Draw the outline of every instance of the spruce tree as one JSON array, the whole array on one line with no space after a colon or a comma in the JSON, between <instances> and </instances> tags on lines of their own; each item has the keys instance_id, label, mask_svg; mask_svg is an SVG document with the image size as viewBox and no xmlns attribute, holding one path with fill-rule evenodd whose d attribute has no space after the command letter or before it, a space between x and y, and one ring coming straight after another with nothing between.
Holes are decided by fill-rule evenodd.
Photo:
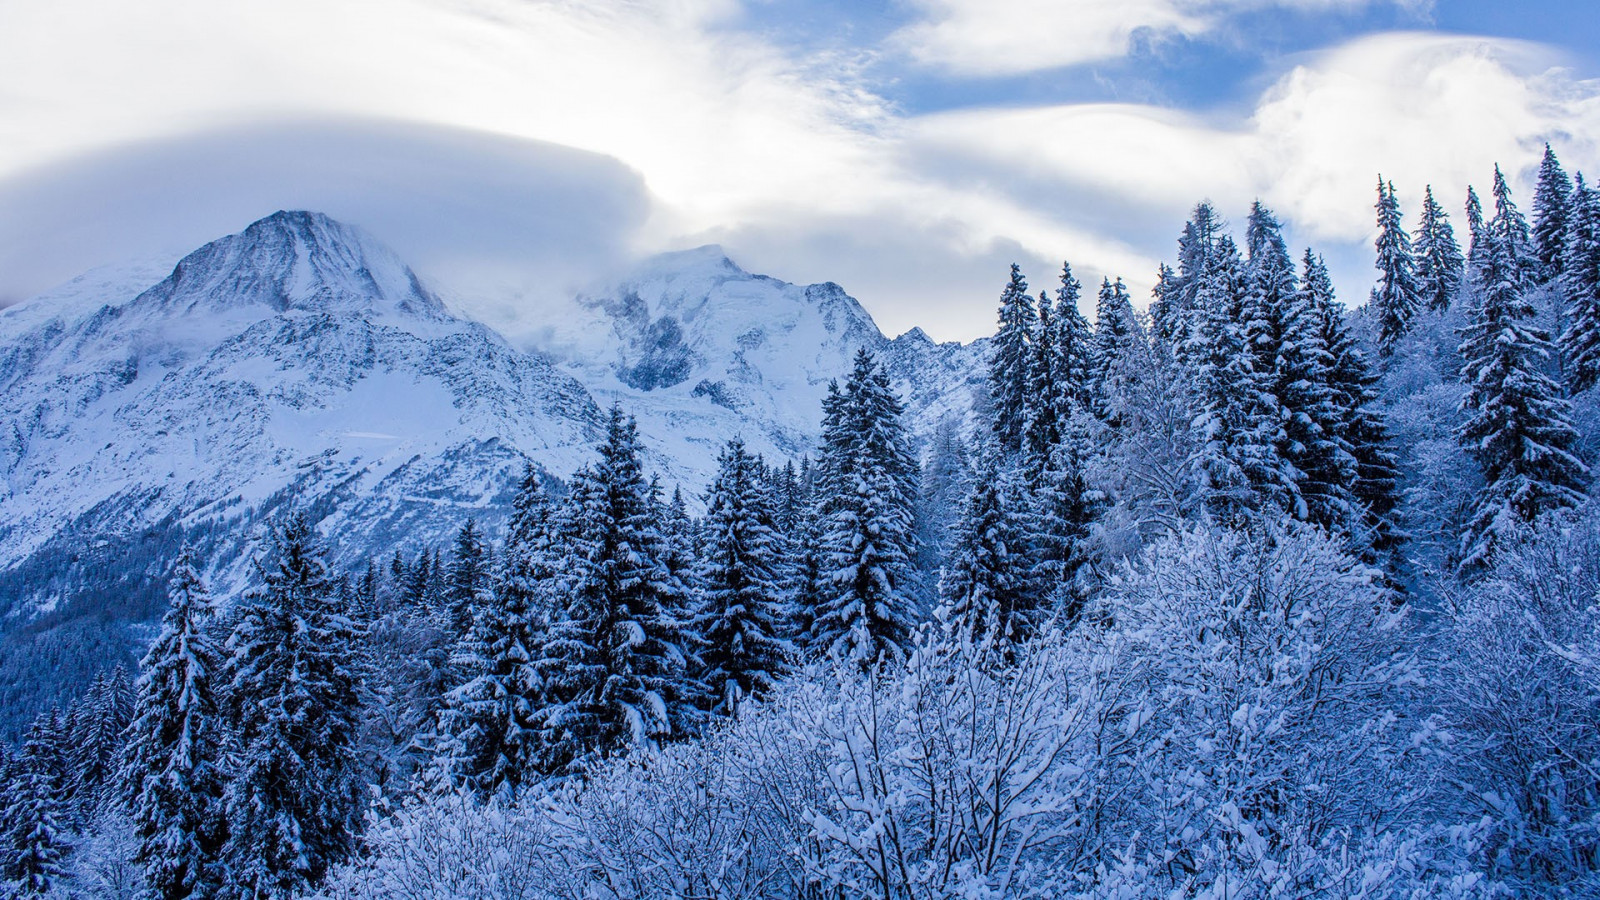
<instances>
[{"instance_id":1,"label":"spruce tree","mask_svg":"<svg viewBox=\"0 0 1600 900\"><path fill-rule=\"evenodd\" d=\"M1446 213L1435 199L1430 185L1426 187L1420 222L1414 239L1417 285L1422 300L1429 309L1440 312L1447 310L1458 292L1463 276L1465 261Z\"/></svg>"},{"instance_id":2,"label":"spruce tree","mask_svg":"<svg viewBox=\"0 0 1600 900\"><path fill-rule=\"evenodd\" d=\"M69 848L65 817L67 813L61 794L65 775L63 750L59 741L65 726L57 712L36 719L29 731L20 756L14 764L4 801L9 811L7 818L10 830L4 837L3 877L17 886L20 897L45 896L67 875L65 861Z\"/></svg>"},{"instance_id":3,"label":"spruce tree","mask_svg":"<svg viewBox=\"0 0 1600 900\"><path fill-rule=\"evenodd\" d=\"M1580 173L1572 200L1561 286L1564 303L1565 327L1560 337L1560 347L1568 389L1574 393L1586 390L1600 382L1600 192L1586 186Z\"/></svg>"},{"instance_id":4,"label":"spruce tree","mask_svg":"<svg viewBox=\"0 0 1600 900\"><path fill-rule=\"evenodd\" d=\"M319 542L306 518L296 513L275 534L275 558L261 570L262 585L248 594L227 644L226 678L233 728L238 744L238 761L226 790L228 872L234 890L260 897L288 897L320 880L325 871L353 850L360 790L355 771L356 678L352 669L353 627L337 601Z\"/></svg>"},{"instance_id":5,"label":"spruce tree","mask_svg":"<svg viewBox=\"0 0 1600 900\"><path fill-rule=\"evenodd\" d=\"M1485 223L1480 200L1474 188L1469 184L1464 208L1469 231L1470 244L1467 253L1463 284L1469 283L1472 273L1480 269L1487 242L1485 236Z\"/></svg>"},{"instance_id":6,"label":"spruce tree","mask_svg":"<svg viewBox=\"0 0 1600 900\"><path fill-rule=\"evenodd\" d=\"M491 562L486 544L474 518L470 518L459 530L454 541L450 566L445 580L444 597L444 625L449 636L455 640L464 638L473 624L475 610L481 604L489 583Z\"/></svg>"},{"instance_id":7,"label":"spruce tree","mask_svg":"<svg viewBox=\"0 0 1600 900\"><path fill-rule=\"evenodd\" d=\"M1022 444L1022 449L1030 467L1045 456L1049 450L1060 438L1060 410L1056 402L1057 382L1067 373L1057 371L1057 346L1060 341L1060 325L1050 307L1047 294L1041 291L1039 296L1038 317L1039 326L1031 347L1029 392L1026 397L1026 420Z\"/></svg>"},{"instance_id":8,"label":"spruce tree","mask_svg":"<svg viewBox=\"0 0 1600 900\"><path fill-rule=\"evenodd\" d=\"M443 716L448 769L455 780L482 798L500 795L514 798L520 788L549 766L536 718L545 701L544 683L536 668L549 622L549 589L556 576L554 554L558 539L549 500L536 471L529 465L519 485L506 539L492 587L479 601L468 636L459 647L454 662L465 677L463 683L448 695Z\"/></svg>"},{"instance_id":9,"label":"spruce tree","mask_svg":"<svg viewBox=\"0 0 1600 900\"><path fill-rule=\"evenodd\" d=\"M77 821L91 820L107 798L107 789L115 780L124 746L124 732L132 718L133 694L126 671L120 666L109 672L102 672L95 679L86 695L74 708L67 750L70 762L71 778L65 792Z\"/></svg>"},{"instance_id":10,"label":"spruce tree","mask_svg":"<svg viewBox=\"0 0 1600 900\"><path fill-rule=\"evenodd\" d=\"M1002 292L998 310L999 328L993 340L989 379L991 396L994 404L993 428L1000 446L1008 452L1018 452L1021 448L1025 427L1031 372L1031 346L1034 340L1038 318L1027 284L1017 264L1012 264L1009 282Z\"/></svg>"},{"instance_id":11,"label":"spruce tree","mask_svg":"<svg viewBox=\"0 0 1600 900\"><path fill-rule=\"evenodd\" d=\"M869 665L881 657L902 658L908 646L915 604L916 574L911 564L916 554L916 468L901 419L903 410L884 373L868 350L860 350L843 392L832 392L836 408L826 409L819 490L819 524L824 590L808 643L823 653Z\"/></svg>"},{"instance_id":12,"label":"spruce tree","mask_svg":"<svg viewBox=\"0 0 1600 900\"><path fill-rule=\"evenodd\" d=\"M1273 444L1264 492L1292 517L1304 520L1310 516L1303 492L1307 466L1317 466L1327 449L1314 412L1322 399L1318 376L1319 359L1307 318L1300 314L1298 283L1278 220L1257 200L1252 206L1247 229L1248 257L1244 309L1245 342L1254 358L1253 365L1260 378L1262 397L1257 405L1263 436Z\"/></svg>"},{"instance_id":13,"label":"spruce tree","mask_svg":"<svg viewBox=\"0 0 1600 900\"><path fill-rule=\"evenodd\" d=\"M785 672L794 649L781 636L786 599L782 584L782 539L773 526L773 513L757 460L746 451L740 439L731 440L719 457L719 469L711 488L704 524L703 550L696 575L701 594L691 628L703 641L701 680L709 690L713 713L734 716L748 699L761 699Z\"/></svg>"},{"instance_id":14,"label":"spruce tree","mask_svg":"<svg viewBox=\"0 0 1600 900\"><path fill-rule=\"evenodd\" d=\"M564 607L556 611L536 666L550 700L535 718L553 755L551 764L576 772L593 758L630 746L644 746L692 733L698 721L693 708L701 695L687 675L684 624L673 612L684 607L684 585L667 570L665 542L640 464L636 422L613 405L597 462L575 475L569 499L573 531L557 564Z\"/></svg>"},{"instance_id":15,"label":"spruce tree","mask_svg":"<svg viewBox=\"0 0 1600 900\"><path fill-rule=\"evenodd\" d=\"M1105 278L1099 291L1091 351L1085 355L1088 402L1086 406L1114 428L1120 425L1106 403L1109 382L1125 374L1124 360L1130 353L1130 343L1139 339L1139 325L1125 285L1120 277L1113 282Z\"/></svg>"},{"instance_id":16,"label":"spruce tree","mask_svg":"<svg viewBox=\"0 0 1600 900\"><path fill-rule=\"evenodd\" d=\"M1247 304L1249 288L1245 270L1231 237L1220 238L1196 297L1203 317L1185 355L1194 367L1198 412L1194 421L1198 450L1194 462L1202 487L1202 498L1212 516L1223 523L1237 524L1255 515L1267 501L1285 503L1290 486L1283 481L1283 468L1275 446L1279 415L1270 392L1271 371L1262 371L1249 341L1256 319Z\"/></svg>"},{"instance_id":17,"label":"spruce tree","mask_svg":"<svg viewBox=\"0 0 1600 900\"><path fill-rule=\"evenodd\" d=\"M1286 348L1280 374L1287 405L1295 411L1287 429L1292 436L1290 450L1304 475L1301 491L1307 506L1309 520L1332 532L1360 536L1370 529L1362 503L1362 458L1375 465L1386 459L1380 422L1368 420L1371 378L1362 355L1344 326L1342 307L1335 298L1331 279L1322 260L1307 247L1302 259L1302 275L1290 327L1295 339ZM1354 447L1358 438L1366 442L1377 440L1377 446ZM1392 501L1381 512L1386 515L1392 508Z\"/></svg>"},{"instance_id":18,"label":"spruce tree","mask_svg":"<svg viewBox=\"0 0 1600 900\"><path fill-rule=\"evenodd\" d=\"M1005 645L1025 640L1038 625L1029 603L1025 573L1026 547L1018 522L1001 490L999 469L991 459L980 471L969 489L962 515L956 526L951 557L942 574L939 590L947 621L968 639Z\"/></svg>"},{"instance_id":19,"label":"spruce tree","mask_svg":"<svg viewBox=\"0 0 1600 900\"><path fill-rule=\"evenodd\" d=\"M1533 273L1533 282L1537 284L1560 280L1563 275L1573 193L1573 184L1564 171L1548 143L1546 142L1537 180L1533 204L1532 239L1538 265Z\"/></svg>"},{"instance_id":20,"label":"spruce tree","mask_svg":"<svg viewBox=\"0 0 1600 900\"><path fill-rule=\"evenodd\" d=\"M1379 323L1378 345L1380 356L1387 357L1392 353L1396 344L1408 331L1422 300L1416 278L1416 265L1410 238L1403 227L1400 209L1392 183L1386 185L1380 175L1378 186L1377 221L1379 232L1375 245L1377 253L1375 265L1379 272L1378 284L1372 290L1370 304Z\"/></svg>"},{"instance_id":21,"label":"spruce tree","mask_svg":"<svg viewBox=\"0 0 1600 900\"><path fill-rule=\"evenodd\" d=\"M1495 167L1495 215L1484 228L1485 247L1474 275L1478 297L1460 347L1469 391L1461 406L1471 417L1457 429L1457 438L1482 469L1486 483L1461 541L1459 565L1466 572L1484 566L1521 526L1549 510L1573 506L1581 502L1586 468L1572 451L1578 437L1569 420L1569 406L1545 371L1550 351L1549 337L1537 322L1537 311L1527 297L1534 260L1518 249L1528 247L1527 225L1512 200L1504 178Z\"/></svg>"},{"instance_id":22,"label":"spruce tree","mask_svg":"<svg viewBox=\"0 0 1600 900\"><path fill-rule=\"evenodd\" d=\"M1348 493L1360 513L1359 521L1366 538L1359 545L1368 562L1385 562L1392 567L1403 536L1394 517L1400 502L1400 468L1389 444L1389 430L1378 412L1378 378L1344 322L1344 306L1334 297L1332 280L1322 259L1307 250L1301 283L1318 331L1318 341L1326 355L1326 378L1338 421L1324 427L1338 437L1339 447L1348 452L1354 467ZM1330 509L1330 517L1338 516L1338 509Z\"/></svg>"},{"instance_id":23,"label":"spruce tree","mask_svg":"<svg viewBox=\"0 0 1600 900\"><path fill-rule=\"evenodd\" d=\"M215 681L221 674L221 650L211 633L216 610L196 569L192 548L183 548L168 587L169 604L158 635L141 662L133 724L129 728L124 773L138 847L134 860L142 866L150 895L165 900L214 896L221 887L220 857L226 834L222 803L227 742Z\"/></svg>"}]
</instances>

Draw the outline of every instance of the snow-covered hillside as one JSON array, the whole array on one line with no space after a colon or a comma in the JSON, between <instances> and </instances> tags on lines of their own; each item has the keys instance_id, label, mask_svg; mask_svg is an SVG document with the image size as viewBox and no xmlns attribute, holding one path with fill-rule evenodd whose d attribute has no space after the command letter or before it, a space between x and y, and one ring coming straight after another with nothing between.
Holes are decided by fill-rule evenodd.
<instances>
[{"instance_id":1,"label":"snow-covered hillside","mask_svg":"<svg viewBox=\"0 0 1600 900\"><path fill-rule=\"evenodd\" d=\"M907 401L914 434L927 434L944 418L966 419L981 378L982 346L937 345L918 330L891 341L837 284L797 286L741 271L715 246L657 257L609 287L577 297L574 315L554 317L539 348L517 348L484 325L452 315L400 259L361 232L311 212L280 212L189 254L164 278L137 267L90 275L0 313L0 571L54 542L56 549L126 536L155 523L251 522L287 506L314 509L348 563L366 554L441 543L469 516L497 523L511 479L527 460L564 477L589 458L602 407L616 401L639 417L651 467L692 496L708 483L720 444L737 433L775 460L809 453L818 436L820 403L829 380L844 374L860 346L880 354ZM242 575L246 544L236 543L218 564Z\"/></svg>"},{"instance_id":2,"label":"snow-covered hillside","mask_svg":"<svg viewBox=\"0 0 1600 900\"><path fill-rule=\"evenodd\" d=\"M742 270L716 245L654 257L614 284L580 294L571 315L556 317L541 345L606 405L615 400L639 417L642 436L665 480L695 492L710 481L717 452L729 436L742 435L753 449L773 459L792 459L811 452L820 437L820 409L829 381L847 374L857 351L865 346L882 360L906 404L911 433L925 437L946 417L966 424L976 389L983 385L984 345L936 344L918 329L890 341L857 301L836 284L795 285Z\"/></svg>"}]
</instances>

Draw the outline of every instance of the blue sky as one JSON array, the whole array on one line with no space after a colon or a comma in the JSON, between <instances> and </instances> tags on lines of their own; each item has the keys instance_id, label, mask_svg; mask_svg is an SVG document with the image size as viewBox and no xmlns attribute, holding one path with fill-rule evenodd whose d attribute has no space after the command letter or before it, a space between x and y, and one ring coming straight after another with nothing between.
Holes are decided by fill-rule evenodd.
<instances>
[{"instance_id":1,"label":"blue sky","mask_svg":"<svg viewBox=\"0 0 1600 900\"><path fill-rule=\"evenodd\" d=\"M367 228L401 252L456 305L514 333L536 336L561 297L603 280L643 254L718 241L744 267L797 282L836 280L861 299L891 334L919 324L938 338L967 339L992 331L993 302L1014 260L1042 287L1067 258L1085 280L1121 275L1143 292L1195 202L1207 197L1236 222L1259 197L1284 219L1292 242L1327 254L1343 298L1359 304L1371 282L1372 185L1380 172L1395 182L1408 213L1430 183L1450 208L1499 161L1524 193L1545 140L1571 169L1600 170L1600 17L1580 2L1487 3L1482 0L817 0L151 0L134 6L114 0L0 0L0 216L0 303L19 300L89 268L130 257L174 255L281 207L314 207Z\"/></svg>"}]
</instances>

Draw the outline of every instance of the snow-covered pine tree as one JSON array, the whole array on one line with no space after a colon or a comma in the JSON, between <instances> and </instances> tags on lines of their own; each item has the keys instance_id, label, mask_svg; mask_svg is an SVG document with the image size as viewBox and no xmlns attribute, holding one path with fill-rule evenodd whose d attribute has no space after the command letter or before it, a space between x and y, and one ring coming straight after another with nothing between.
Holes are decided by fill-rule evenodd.
<instances>
[{"instance_id":1,"label":"snow-covered pine tree","mask_svg":"<svg viewBox=\"0 0 1600 900\"><path fill-rule=\"evenodd\" d=\"M1473 186L1469 184L1464 209L1468 228L1469 244L1466 256L1466 264L1463 274L1462 288L1468 286L1472 280L1472 275L1481 265L1486 242L1484 237L1485 223L1480 200Z\"/></svg>"},{"instance_id":2,"label":"snow-covered pine tree","mask_svg":"<svg viewBox=\"0 0 1600 900\"><path fill-rule=\"evenodd\" d=\"M12 883L21 897L45 896L68 874L64 862L70 847L65 820L67 812L62 797L65 758L60 739L65 727L58 711L37 718L31 727L8 780L8 795L1 799L8 810L9 833L4 835L3 857L0 861L0 877Z\"/></svg>"},{"instance_id":3,"label":"snow-covered pine tree","mask_svg":"<svg viewBox=\"0 0 1600 900\"><path fill-rule=\"evenodd\" d=\"M1550 145L1546 143L1537 179L1533 204L1532 239L1539 265L1530 273L1533 283L1538 284L1560 280L1563 275L1566 248L1574 185L1561 166Z\"/></svg>"},{"instance_id":4,"label":"snow-covered pine tree","mask_svg":"<svg viewBox=\"0 0 1600 900\"><path fill-rule=\"evenodd\" d=\"M1002 292L998 310L999 328L993 340L989 380L994 409L993 429L999 445L1009 453L1021 450L1025 427L1031 374L1031 346L1034 341L1038 318L1027 284L1017 264L1012 263L1009 282Z\"/></svg>"},{"instance_id":5,"label":"snow-covered pine tree","mask_svg":"<svg viewBox=\"0 0 1600 900\"><path fill-rule=\"evenodd\" d=\"M1209 202L1201 202L1196 206L1179 239L1179 265L1176 276L1163 266L1164 278L1159 282L1156 298L1151 309L1152 326L1157 339L1173 348L1175 356L1189 365L1197 367L1197 362L1187 359L1185 354L1196 345L1195 335L1205 316L1198 297L1202 282L1210 269L1226 226Z\"/></svg>"},{"instance_id":6,"label":"snow-covered pine tree","mask_svg":"<svg viewBox=\"0 0 1600 900\"><path fill-rule=\"evenodd\" d=\"M1055 400L1057 393L1057 381L1067 374L1057 372L1057 346L1060 341L1060 325L1051 309L1047 293L1040 291L1038 307L1038 327L1030 351L1030 380L1025 402L1026 419L1022 443L1023 455L1030 469L1048 456L1049 449L1060 440L1059 408Z\"/></svg>"},{"instance_id":7,"label":"snow-covered pine tree","mask_svg":"<svg viewBox=\"0 0 1600 900\"><path fill-rule=\"evenodd\" d=\"M911 564L916 552L917 467L904 430L901 405L872 354L863 348L857 353L853 370L833 409L826 408L819 489L820 539L825 590L812 627L809 645L822 653L868 665L883 657L899 660L907 650L916 604L916 574Z\"/></svg>"},{"instance_id":8,"label":"snow-covered pine tree","mask_svg":"<svg viewBox=\"0 0 1600 900\"><path fill-rule=\"evenodd\" d=\"M455 663L466 679L447 696L442 725L447 766L452 778L482 798L499 795L514 798L520 788L549 767L535 716L545 703L544 685L535 665L549 624L549 594L556 575L553 557L556 543L550 505L537 472L530 466L526 468L513 503L513 512L492 589L480 595L470 631L457 649Z\"/></svg>"},{"instance_id":9,"label":"snow-covered pine tree","mask_svg":"<svg viewBox=\"0 0 1600 900\"><path fill-rule=\"evenodd\" d=\"M1104 278L1098 297L1091 351L1085 355L1088 402L1086 407L1114 428L1120 424L1106 402L1109 392L1107 386L1108 382L1126 374L1123 360L1130 352L1130 342L1141 339L1139 325L1125 285L1120 277L1113 281Z\"/></svg>"},{"instance_id":10,"label":"snow-covered pine tree","mask_svg":"<svg viewBox=\"0 0 1600 900\"><path fill-rule=\"evenodd\" d=\"M1039 624L1029 596L1026 574L1026 546L1018 520L1002 490L999 466L991 459L983 464L970 485L961 516L955 528L950 558L943 570L938 588L946 622L969 640L1003 646L1025 640Z\"/></svg>"},{"instance_id":11,"label":"snow-covered pine tree","mask_svg":"<svg viewBox=\"0 0 1600 900\"><path fill-rule=\"evenodd\" d=\"M1355 496L1359 465L1349 443L1353 411L1365 404L1365 365L1343 328L1341 310L1334 297L1331 280L1321 260L1307 247L1302 260L1302 277L1286 316L1286 335L1276 367L1277 392L1286 411L1284 452L1301 474L1300 491L1306 507L1306 518L1331 532L1355 536L1364 532L1362 514Z\"/></svg>"},{"instance_id":12,"label":"snow-covered pine tree","mask_svg":"<svg viewBox=\"0 0 1600 900\"><path fill-rule=\"evenodd\" d=\"M1530 268L1537 263L1524 252L1528 245L1528 228L1497 165L1494 184L1495 216L1485 225L1483 254L1474 273L1478 294L1469 324L1462 331L1463 374L1470 388L1461 406L1471 417L1457 429L1457 439L1483 470L1485 485L1460 544L1459 567L1463 572L1481 569L1520 527L1546 511L1578 505L1587 469L1572 451L1578 436L1570 421L1568 404L1546 372L1551 344L1528 297Z\"/></svg>"},{"instance_id":13,"label":"snow-covered pine tree","mask_svg":"<svg viewBox=\"0 0 1600 900\"><path fill-rule=\"evenodd\" d=\"M193 549L187 546L181 551L168 588L169 605L158 635L141 661L133 723L129 730L123 770L129 808L138 845L134 859L142 868L151 896L165 900L216 895L221 887L220 858L226 834L222 803L227 742L215 678L221 677L221 649L211 633L215 609L197 570Z\"/></svg>"},{"instance_id":14,"label":"snow-covered pine tree","mask_svg":"<svg viewBox=\"0 0 1600 900\"><path fill-rule=\"evenodd\" d=\"M699 539L697 523L689 513L681 488L675 485L670 500L660 506L661 531L665 542L665 553L664 560L670 572L687 586L693 580L697 546ZM659 496L653 487L652 497ZM680 609L683 614L689 611Z\"/></svg>"},{"instance_id":15,"label":"snow-covered pine tree","mask_svg":"<svg viewBox=\"0 0 1600 900\"><path fill-rule=\"evenodd\" d=\"M1376 255L1375 265L1379 272L1378 283L1372 290L1369 302L1379 325L1378 345L1380 357L1389 357L1396 344L1408 331L1422 300L1416 278L1416 265L1410 238L1403 226L1400 208L1392 183L1385 183L1381 176L1378 183L1377 222L1379 233L1375 243Z\"/></svg>"},{"instance_id":16,"label":"snow-covered pine tree","mask_svg":"<svg viewBox=\"0 0 1600 900\"><path fill-rule=\"evenodd\" d=\"M1026 539L1027 563L1026 593L1019 606L1019 624L1039 625L1048 610L1059 610L1068 621L1075 620L1088 597L1087 572L1090 527L1105 505L1105 498L1089 484L1087 472L1091 451L1087 413L1080 411L1068 420L1063 438L1031 485L1021 517Z\"/></svg>"},{"instance_id":17,"label":"snow-covered pine tree","mask_svg":"<svg viewBox=\"0 0 1600 900\"><path fill-rule=\"evenodd\" d=\"M1573 393L1583 391L1600 382L1600 191L1587 187L1580 172L1577 178L1571 206L1561 288L1564 299L1565 326L1559 340L1568 389Z\"/></svg>"},{"instance_id":18,"label":"snow-covered pine tree","mask_svg":"<svg viewBox=\"0 0 1600 900\"><path fill-rule=\"evenodd\" d=\"M941 420L930 440L922 469L920 505L917 518L919 530L919 550L918 569L936 572L946 557L951 528L959 517L966 485L970 477L969 453L961 434L961 424L954 415Z\"/></svg>"},{"instance_id":19,"label":"snow-covered pine tree","mask_svg":"<svg viewBox=\"0 0 1600 900\"><path fill-rule=\"evenodd\" d=\"M107 799L107 787L114 784L124 746L124 733L133 716L133 692L126 670L119 666L97 676L86 695L74 708L68 747L71 777L65 791L77 822L92 819Z\"/></svg>"},{"instance_id":20,"label":"snow-covered pine tree","mask_svg":"<svg viewBox=\"0 0 1600 900\"><path fill-rule=\"evenodd\" d=\"M1422 300L1429 309L1441 312L1447 310L1459 291L1463 276L1465 261L1446 212L1436 201L1429 184L1426 189L1419 225L1414 236L1417 287Z\"/></svg>"},{"instance_id":21,"label":"snow-covered pine tree","mask_svg":"<svg viewBox=\"0 0 1600 900\"><path fill-rule=\"evenodd\" d=\"M1054 448L1061 440L1067 420L1090 403L1093 339L1088 322L1078 308L1081 286L1073 274L1069 263L1064 262L1053 309L1045 293L1041 292L1039 309L1040 327L1034 350L1034 372L1030 397L1030 419L1026 445L1028 470L1036 473L1044 468Z\"/></svg>"},{"instance_id":22,"label":"snow-covered pine tree","mask_svg":"<svg viewBox=\"0 0 1600 900\"><path fill-rule=\"evenodd\" d=\"M344 859L354 847L360 789L356 776L353 743L357 713L356 680L352 665L355 636L349 619L337 605L321 546L305 516L296 514L274 532L274 560L261 568L262 585L248 593L226 646L229 655L225 667L229 710L237 743L237 760L225 793L229 837L225 851L231 890L257 897L288 897L318 882L329 866Z\"/></svg>"},{"instance_id":23,"label":"snow-covered pine tree","mask_svg":"<svg viewBox=\"0 0 1600 900\"><path fill-rule=\"evenodd\" d=\"M694 710L701 691L688 679L684 627L673 611L684 607L684 586L667 570L665 544L638 456L637 423L613 405L597 462L575 475L568 501L573 529L560 560L562 609L557 610L536 666L550 702L535 716L556 768L578 772L595 757L631 746L645 746L693 732L698 720Z\"/></svg>"},{"instance_id":24,"label":"snow-covered pine tree","mask_svg":"<svg viewBox=\"0 0 1600 900\"><path fill-rule=\"evenodd\" d=\"M1269 393L1270 372L1260 372L1247 338L1249 324L1246 298L1249 289L1245 269L1231 236L1220 237L1196 296L1202 318L1184 355L1194 367L1197 413L1194 423L1198 448L1194 463L1201 486L1202 499L1212 516L1223 523L1238 523L1255 514L1265 502L1285 495L1286 487L1280 480L1282 469L1276 453L1277 411Z\"/></svg>"},{"instance_id":25,"label":"snow-covered pine tree","mask_svg":"<svg viewBox=\"0 0 1600 900\"><path fill-rule=\"evenodd\" d=\"M1328 449L1311 413L1320 401L1320 389L1314 381L1318 364L1304 318L1298 314L1298 284L1279 221L1259 201L1253 202L1247 228L1246 294L1244 304L1244 337L1263 391L1256 414L1273 449L1259 489L1288 514L1304 521L1310 514L1301 490L1307 476L1302 464L1316 465Z\"/></svg>"},{"instance_id":26,"label":"snow-covered pine tree","mask_svg":"<svg viewBox=\"0 0 1600 900\"><path fill-rule=\"evenodd\" d=\"M1344 306L1337 301L1332 282L1323 260L1307 251L1303 261L1302 289L1316 319L1319 341L1327 357L1326 377L1340 422L1331 428L1355 463L1349 494L1359 510L1365 537L1360 542L1364 558L1370 563L1393 564L1402 536L1395 518L1399 500L1399 468L1390 446L1386 424L1377 410L1377 375L1372 371L1361 348L1344 323Z\"/></svg>"},{"instance_id":27,"label":"snow-covered pine tree","mask_svg":"<svg viewBox=\"0 0 1600 900\"><path fill-rule=\"evenodd\" d=\"M453 545L451 560L444 587L443 621L448 635L455 641L465 637L473 624L476 610L488 588L492 564L487 546L474 518L470 518L458 531Z\"/></svg>"},{"instance_id":28,"label":"snow-covered pine tree","mask_svg":"<svg viewBox=\"0 0 1600 900\"><path fill-rule=\"evenodd\" d=\"M794 649L781 636L786 601L782 580L782 540L772 526L773 515L758 460L746 451L743 442L735 437L720 454L718 471L710 491L696 581L700 595L691 628L704 643L699 679L709 688L712 713L734 716L749 699L761 699L787 670Z\"/></svg>"}]
</instances>

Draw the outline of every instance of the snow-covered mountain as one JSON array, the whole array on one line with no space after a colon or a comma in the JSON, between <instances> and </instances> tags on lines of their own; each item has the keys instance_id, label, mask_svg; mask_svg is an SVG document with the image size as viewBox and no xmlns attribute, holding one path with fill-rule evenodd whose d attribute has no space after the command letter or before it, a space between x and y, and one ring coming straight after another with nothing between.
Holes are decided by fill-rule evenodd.
<instances>
[{"instance_id":1,"label":"snow-covered mountain","mask_svg":"<svg viewBox=\"0 0 1600 900\"><path fill-rule=\"evenodd\" d=\"M741 270L716 245L654 257L614 284L579 294L570 315L555 317L540 345L604 403L619 402L640 419L640 430L665 480L695 492L710 481L717 451L730 436L742 435L753 450L782 461L811 453L820 438L820 409L829 381L847 375L859 348L866 347L885 365L905 402L912 434L925 437L946 417L964 423L970 417L975 388L983 384L984 345L936 344L918 329L892 340L885 337L862 306L835 283L798 286Z\"/></svg>"},{"instance_id":2,"label":"snow-covered mountain","mask_svg":"<svg viewBox=\"0 0 1600 900\"><path fill-rule=\"evenodd\" d=\"M191 253L162 279L138 268L91 274L0 314L0 573L49 548L57 553L124 539L157 525L245 535L212 541L219 574L243 578L252 525L287 507L311 509L350 563L369 553L441 543L470 515L494 527L503 514L512 480L527 460L562 477L589 459L604 406L617 401L639 417L652 468L692 496L709 480L720 444L736 433L776 460L811 452L827 380L844 375L860 346L880 354L906 399L914 431L926 434L944 418L965 419L981 376L982 347L935 344L919 331L888 341L857 302L832 283L799 287L742 271L714 246L655 258L618 282L577 297L571 314L554 316L537 348L518 348L484 325L453 315L401 260L364 233L312 212L280 212Z\"/></svg>"}]
</instances>

